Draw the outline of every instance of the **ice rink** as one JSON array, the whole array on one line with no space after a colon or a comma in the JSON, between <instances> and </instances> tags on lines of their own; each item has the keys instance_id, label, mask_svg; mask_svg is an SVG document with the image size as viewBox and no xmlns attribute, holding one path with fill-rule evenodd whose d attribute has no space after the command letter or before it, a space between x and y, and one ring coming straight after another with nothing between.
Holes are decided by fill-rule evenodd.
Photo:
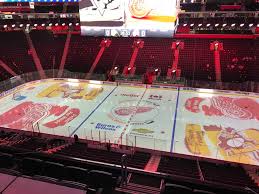
<instances>
[{"instance_id":1,"label":"ice rink","mask_svg":"<svg viewBox=\"0 0 259 194\"><path fill-rule=\"evenodd\" d=\"M237 162L259 165L259 94L213 90L157 86L135 85L71 79L48 79L27 83L0 95L0 126L4 127L64 136L72 136L77 133L79 138L126 145L177 153Z\"/></svg>"}]
</instances>

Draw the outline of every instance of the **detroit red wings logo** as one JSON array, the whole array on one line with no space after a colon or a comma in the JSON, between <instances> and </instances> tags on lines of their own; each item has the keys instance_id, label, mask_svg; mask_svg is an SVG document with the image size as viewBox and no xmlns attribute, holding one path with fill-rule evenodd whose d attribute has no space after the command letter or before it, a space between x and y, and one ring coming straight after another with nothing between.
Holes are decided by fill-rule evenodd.
<instances>
[{"instance_id":1,"label":"detroit red wings logo","mask_svg":"<svg viewBox=\"0 0 259 194\"><path fill-rule=\"evenodd\" d=\"M50 121L44 124L43 125L49 128L54 128L59 126L63 126L74 119L75 118L80 114L80 110L75 108L69 108L69 106L63 106L53 105L45 103L36 103L32 102L28 101L30 102L25 102L20 104L6 112L1 115L0 116L0 124L1 126L5 126L9 128L19 129L23 129L32 130L35 125L39 122L48 117L53 116L55 117L60 116L59 118L53 121Z\"/></svg>"},{"instance_id":2,"label":"detroit red wings logo","mask_svg":"<svg viewBox=\"0 0 259 194\"><path fill-rule=\"evenodd\" d=\"M114 112L118 115L123 116L127 116L131 114L135 114L134 113L136 114L148 112L152 110L154 108L152 107L138 107L133 106L129 107L119 107L114 110Z\"/></svg>"},{"instance_id":3,"label":"detroit red wings logo","mask_svg":"<svg viewBox=\"0 0 259 194\"><path fill-rule=\"evenodd\" d=\"M246 120L255 119L259 120L259 103L254 100L250 98L233 98L229 97L217 96L218 97L206 98L194 97L187 100L185 104L185 109L191 112L196 113L202 112L207 116L223 116L235 119L239 119Z\"/></svg>"},{"instance_id":4,"label":"detroit red wings logo","mask_svg":"<svg viewBox=\"0 0 259 194\"><path fill-rule=\"evenodd\" d=\"M118 103L115 107L111 108L113 109L108 113L108 117L114 121L118 122L119 123L124 124L130 121L131 124L141 125L144 124L149 124L154 122L154 118L158 115L159 111L159 105L150 101L144 100L143 100L139 103L138 101L134 100L128 100L119 102Z\"/></svg>"}]
</instances>

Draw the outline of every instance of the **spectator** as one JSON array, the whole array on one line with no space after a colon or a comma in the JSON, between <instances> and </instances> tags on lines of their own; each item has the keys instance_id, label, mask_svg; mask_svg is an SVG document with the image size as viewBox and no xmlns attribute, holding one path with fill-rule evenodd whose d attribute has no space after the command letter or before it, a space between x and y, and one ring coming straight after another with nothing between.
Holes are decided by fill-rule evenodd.
<instances>
[{"instance_id":1,"label":"spectator","mask_svg":"<svg viewBox=\"0 0 259 194\"><path fill-rule=\"evenodd\" d=\"M122 183L121 181L122 186L125 185L127 186L127 155L125 154L123 154L121 158L121 169Z\"/></svg>"},{"instance_id":2,"label":"spectator","mask_svg":"<svg viewBox=\"0 0 259 194\"><path fill-rule=\"evenodd\" d=\"M77 143L79 142L79 139L77 134L75 134L74 137L74 142Z\"/></svg>"}]
</instances>

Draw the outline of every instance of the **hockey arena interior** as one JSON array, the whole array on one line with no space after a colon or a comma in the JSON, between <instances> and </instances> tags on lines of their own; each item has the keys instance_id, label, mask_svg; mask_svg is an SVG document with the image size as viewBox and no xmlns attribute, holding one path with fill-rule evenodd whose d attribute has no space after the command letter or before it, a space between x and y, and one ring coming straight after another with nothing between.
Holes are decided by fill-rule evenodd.
<instances>
[{"instance_id":1,"label":"hockey arena interior","mask_svg":"<svg viewBox=\"0 0 259 194\"><path fill-rule=\"evenodd\" d=\"M259 194L259 0L49 0L0 0L0 194L212 194Z\"/></svg>"}]
</instances>

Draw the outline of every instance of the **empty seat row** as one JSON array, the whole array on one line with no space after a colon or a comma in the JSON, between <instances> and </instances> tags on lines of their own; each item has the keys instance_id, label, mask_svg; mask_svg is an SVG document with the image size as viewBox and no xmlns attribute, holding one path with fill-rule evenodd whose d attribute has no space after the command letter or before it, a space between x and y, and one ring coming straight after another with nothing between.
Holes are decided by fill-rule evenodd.
<instances>
[{"instance_id":1,"label":"empty seat row","mask_svg":"<svg viewBox=\"0 0 259 194\"><path fill-rule=\"evenodd\" d=\"M44 161L40 159L27 157L22 160L20 167L21 172L26 175L33 176L40 178L45 178L56 181L61 181L66 184L71 183L78 183L87 187L94 188L94 189L103 188L103 193L107 193L111 192L120 181L120 178L114 177L112 173L96 170L90 170L73 166L66 166L62 164L49 161Z\"/></svg>"},{"instance_id":2,"label":"empty seat row","mask_svg":"<svg viewBox=\"0 0 259 194\"><path fill-rule=\"evenodd\" d=\"M160 172L166 173L171 175L175 175L193 178L198 179L200 179L198 168L197 164L195 160L186 159L182 158L178 158L174 157L164 156L163 158L162 156L158 169L159 173Z\"/></svg>"},{"instance_id":3,"label":"empty seat row","mask_svg":"<svg viewBox=\"0 0 259 194\"><path fill-rule=\"evenodd\" d=\"M121 164L121 159L122 153L118 152L111 151L98 149L90 148L84 143L75 143L57 152L59 154L81 158L97 161L116 164L119 165ZM150 157L150 153L138 152L138 151L133 154L133 156L128 156L128 166L131 167L143 169L147 163Z\"/></svg>"},{"instance_id":4,"label":"empty seat row","mask_svg":"<svg viewBox=\"0 0 259 194\"><path fill-rule=\"evenodd\" d=\"M163 188L161 192L161 194L215 194L214 192L203 190L193 189L189 187L181 185L169 183L166 183Z\"/></svg>"}]
</instances>

